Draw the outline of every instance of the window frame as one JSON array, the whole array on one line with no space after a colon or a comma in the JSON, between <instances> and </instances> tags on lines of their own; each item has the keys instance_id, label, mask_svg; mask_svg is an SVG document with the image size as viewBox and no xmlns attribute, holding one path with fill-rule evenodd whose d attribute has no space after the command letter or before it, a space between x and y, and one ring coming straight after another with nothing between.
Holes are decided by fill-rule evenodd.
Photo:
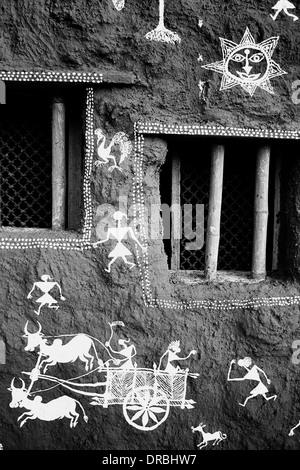
<instances>
[{"instance_id":1,"label":"window frame","mask_svg":"<svg viewBox=\"0 0 300 470\"><path fill-rule=\"evenodd\" d=\"M243 137L270 140L300 140L300 131L292 129L277 129L237 127L226 127L201 124L172 124L149 121L139 121L134 124L135 148L133 187L134 222L135 226L140 225L140 236L143 243L147 244L147 213L145 204L144 185L143 176L145 172L144 166L145 155L144 146L146 137L156 137L161 138L172 135L197 136L234 137ZM192 298L183 301L162 298L152 283L149 256L149 248L142 256L136 248L136 255L141 277L141 284L143 291L143 298L146 307L150 307L185 310L190 309L226 310L230 309L268 307L300 304L300 296L286 296L267 298L261 297L220 301ZM252 280L249 282L261 282L262 280ZM280 203L278 195L277 206ZM279 174L277 169L277 179ZM188 279L186 283L190 285Z\"/></svg>"},{"instance_id":2,"label":"window frame","mask_svg":"<svg viewBox=\"0 0 300 470\"><path fill-rule=\"evenodd\" d=\"M64 230L53 230L0 227L0 249L16 249L47 248L71 250L79 251L90 245L92 226L91 180L92 166L94 150L94 84L99 84L103 83L103 74L99 73L83 72L13 71L0 71L0 78L5 82L71 83L85 84L85 128L84 145L85 149L84 154L83 197L83 202L84 220L81 229L81 233L67 232Z\"/></svg>"},{"instance_id":3,"label":"window frame","mask_svg":"<svg viewBox=\"0 0 300 470\"><path fill-rule=\"evenodd\" d=\"M272 228L272 242L273 246L272 263L272 272L278 268L278 244L280 225L280 220L276 217L280 210L280 159L276 156L275 163L274 194L273 209L269 211L269 181L271 162L271 149L268 144L262 143L257 152L256 157L255 191L253 195L254 205L254 221L252 259L252 268L249 276L254 279L264 279L267 273L266 265L267 257L267 241L269 229L269 217L273 212ZM206 243L204 276L206 280L213 281L217 279L218 269L219 245L221 229L221 222L223 198L223 179L227 148L226 141L214 142L211 146L211 159L209 202ZM170 266L171 270L184 272L181 268L180 245L182 234L181 185L181 159L175 152L172 156L171 185L171 255ZM223 275L227 272L233 274L231 270L222 271Z\"/></svg>"}]
</instances>

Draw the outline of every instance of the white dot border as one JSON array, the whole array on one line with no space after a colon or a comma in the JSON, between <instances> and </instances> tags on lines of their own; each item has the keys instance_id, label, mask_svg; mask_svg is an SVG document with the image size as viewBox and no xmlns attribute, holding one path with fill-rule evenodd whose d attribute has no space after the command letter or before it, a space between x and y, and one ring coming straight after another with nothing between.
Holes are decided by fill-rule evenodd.
<instances>
[{"instance_id":1,"label":"white dot border","mask_svg":"<svg viewBox=\"0 0 300 470\"><path fill-rule=\"evenodd\" d=\"M85 144L86 148L84 162L83 196L84 214L84 220L83 224L82 235L75 238L71 236L58 238L53 237L35 237L29 238L18 235L5 236L5 231L0 232L0 250L7 250L18 249L22 250L38 248L45 248L58 250L79 251L91 248L91 239L93 216L91 192L91 178L93 166L94 146L94 91L93 87L86 87L86 94L85 119ZM19 234L23 230L20 228Z\"/></svg>"},{"instance_id":2,"label":"white dot border","mask_svg":"<svg viewBox=\"0 0 300 470\"><path fill-rule=\"evenodd\" d=\"M78 83L103 83L103 74L94 72L82 72L60 71L19 71L17 70L5 71L1 70L0 73L0 78L4 81L9 81L42 82L55 82Z\"/></svg>"},{"instance_id":3,"label":"white dot border","mask_svg":"<svg viewBox=\"0 0 300 470\"><path fill-rule=\"evenodd\" d=\"M168 134L179 135L231 137L246 137L276 139L287 139L300 140L300 131L294 130L281 130L253 128L227 127L204 125L195 125L165 124L154 122L143 122L139 121L134 124L134 162L133 193L134 216L135 224L137 223L137 213L139 213L139 221L145 221L145 202L143 184L144 142L145 135L164 135ZM217 300L194 300L180 301L158 298L154 295L150 279L148 250L141 254L136 247L137 264L139 269L143 294L143 300L146 307L180 310L194 310L201 309L219 311L228 311L240 309L256 309L266 307L289 306L300 305L300 296L260 297L243 299ZM141 227L141 236L142 242L147 247L146 227L144 223Z\"/></svg>"}]
</instances>

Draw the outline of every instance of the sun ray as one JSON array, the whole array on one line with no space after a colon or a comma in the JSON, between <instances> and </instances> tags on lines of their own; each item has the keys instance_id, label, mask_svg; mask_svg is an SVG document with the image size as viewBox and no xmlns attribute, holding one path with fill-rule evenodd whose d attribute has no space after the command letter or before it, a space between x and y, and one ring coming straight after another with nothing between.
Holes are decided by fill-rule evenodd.
<instances>
[{"instance_id":1,"label":"sun ray","mask_svg":"<svg viewBox=\"0 0 300 470\"><path fill-rule=\"evenodd\" d=\"M274 94L274 90L269 80L287 73L271 58L279 41L279 37L272 37L257 44L248 27L240 42L240 43L236 43L228 39L220 38L223 60L201 66L208 70L212 70L223 75L220 90L225 90L230 89L236 86L240 86L244 90L252 97L258 87L271 94Z\"/></svg>"}]
</instances>

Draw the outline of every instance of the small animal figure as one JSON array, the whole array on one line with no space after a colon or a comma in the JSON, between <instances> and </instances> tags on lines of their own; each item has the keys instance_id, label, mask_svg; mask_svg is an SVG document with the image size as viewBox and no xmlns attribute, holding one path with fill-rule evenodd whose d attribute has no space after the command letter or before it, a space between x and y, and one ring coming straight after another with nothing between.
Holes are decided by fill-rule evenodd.
<instances>
[{"instance_id":1,"label":"small animal figure","mask_svg":"<svg viewBox=\"0 0 300 470\"><path fill-rule=\"evenodd\" d=\"M200 423L197 427L193 427L191 428L193 433L197 431L201 433L203 438L203 440L201 443L197 444L197 448L198 446L200 450L201 449L206 446L207 446L208 442L213 441L213 445L217 444L218 445L221 441L226 439L228 435L224 434L223 434L219 431L216 432L212 434L213 433L206 433L202 430L207 426L202 424L204 423Z\"/></svg>"}]
</instances>

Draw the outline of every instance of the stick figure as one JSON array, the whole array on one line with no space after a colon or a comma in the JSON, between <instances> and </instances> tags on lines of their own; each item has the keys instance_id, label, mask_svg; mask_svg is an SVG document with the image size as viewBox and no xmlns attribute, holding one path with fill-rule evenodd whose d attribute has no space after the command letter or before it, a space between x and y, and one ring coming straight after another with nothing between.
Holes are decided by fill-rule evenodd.
<instances>
[{"instance_id":1,"label":"stick figure","mask_svg":"<svg viewBox=\"0 0 300 470\"><path fill-rule=\"evenodd\" d=\"M138 244L143 251L145 251L148 249L142 245L136 237L132 228L127 226L125 227L121 227L121 221L125 216L126 220L128 218L125 214L120 211L114 213L114 218L117 222L117 228L108 228L106 236L106 239L93 243L94 248L99 244L109 241L110 236L114 237L117 241L117 244L113 250L109 253L108 257L113 259L108 263L108 268L104 270L110 273L111 269L111 265L119 258L122 258L125 263L129 265L131 270L136 264L127 260L127 256L132 256L131 251L121 242L126 236L127 234L131 236L134 241Z\"/></svg>"},{"instance_id":2,"label":"stick figure","mask_svg":"<svg viewBox=\"0 0 300 470\"><path fill-rule=\"evenodd\" d=\"M167 351L164 353L160 359L158 369L162 368L161 367L162 361L165 356L167 356L167 362L166 366L164 370L169 373L172 374L182 370L178 365L175 368L171 363L174 361L180 361L187 360L191 355L195 355L197 351L193 350L185 357L180 357L177 355L181 350L180 346L179 348L180 342L178 341L174 341L169 344Z\"/></svg>"},{"instance_id":3,"label":"stick figure","mask_svg":"<svg viewBox=\"0 0 300 470\"><path fill-rule=\"evenodd\" d=\"M113 327L118 326L124 326L124 322L116 321L115 322L109 323L111 332L109 340L104 345L113 353L122 355L125 359L115 359L115 362L118 366L121 362L123 364L119 367L122 369L134 369L136 365L133 364L132 359L137 353L134 345L132 344L128 346L127 345L131 340L119 339L118 343L121 347L122 345L122 349L118 351L113 349L111 346L111 343L114 333Z\"/></svg>"},{"instance_id":4,"label":"stick figure","mask_svg":"<svg viewBox=\"0 0 300 470\"><path fill-rule=\"evenodd\" d=\"M118 344L123 348L118 351L113 349L108 341L107 343L106 341L105 345L112 353L119 354L125 358L123 359L117 359L118 363L122 362L121 369L134 369L134 365L132 361L132 359L137 353L134 344L128 345L130 343L130 339L127 340L123 339L119 339Z\"/></svg>"},{"instance_id":5,"label":"stick figure","mask_svg":"<svg viewBox=\"0 0 300 470\"><path fill-rule=\"evenodd\" d=\"M48 293L53 287L57 286L59 290L60 294L60 299L64 301L66 297L63 297L60 285L56 282L49 282L53 279L48 275L41 275L41 280L43 281L35 282L31 290L27 296L28 300L32 298L32 292L36 289L34 288L38 288L45 294L36 300L40 305L37 311L34 311L38 316L42 307L47 304L49 308L54 309L58 309L57 301Z\"/></svg>"},{"instance_id":6,"label":"stick figure","mask_svg":"<svg viewBox=\"0 0 300 470\"><path fill-rule=\"evenodd\" d=\"M294 435L294 433L295 429L299 427L300 425L300 420L299 423L291 429L291 430L288 435L290 436L290 437Z\"/></svg>"},{"instance_id":7,"label":"stick figure","mask_svg":"<svg viewBox=\"0 0 300 470\"><path fill-rule=\"evenodd\" d=\"M251 357L246 357L243 359L241 359L237 362L238 366L245 368L247 372L245 376L240 378L230 378L230 372L231 374L232 365L237 361L232 360L229 368L227 380L230 381L242 381L246 380L257 381L258 385L250 392L250 396L245 399L244 403L238 403L242 406L245 407L248 400L257 396L261 395L268 401L271 399L276 399L278 395L273 395L269 397L265 396L268 392L268 388L262 383L259 373L262 373L265 377L269 386L270 382L271 383L264 371L255 365L250 368L252 361Z\"/></svg>"},{"instance_id":8,"label":"stick figure","mask_svg":"<svg viewBox=\"0 0 300 470\"><path fill-rule=\"evenodd\" d=\"M292 17L294 21L297 21L299 18L295 15L289 12L288 10L291 9L295 9L295 6L290 2L286 0L279 0L276 4L276 5L272 7L272 9L277 10L274 15L270 14L271 18L275 21L279 13L282 11L288 16Z\"/></svg>"}]
</instances>

